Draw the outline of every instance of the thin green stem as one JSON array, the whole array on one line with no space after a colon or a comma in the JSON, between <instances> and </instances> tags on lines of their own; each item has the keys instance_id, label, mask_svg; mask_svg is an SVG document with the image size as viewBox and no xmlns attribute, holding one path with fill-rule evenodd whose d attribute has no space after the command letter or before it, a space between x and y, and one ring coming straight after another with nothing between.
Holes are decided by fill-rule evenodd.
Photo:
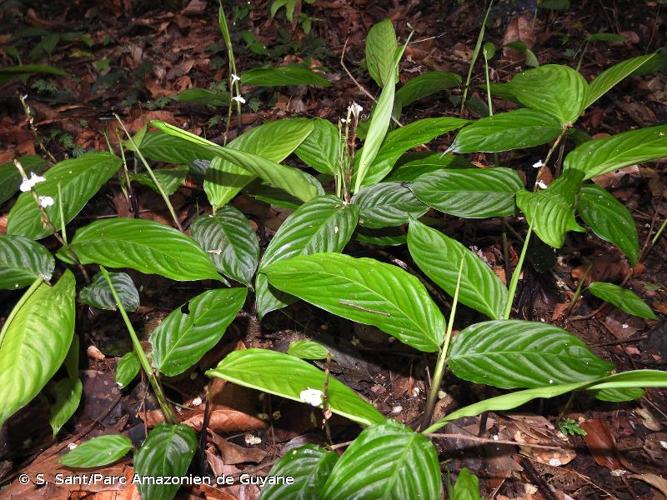
<instances>
[{"instance_id":1,"label":"thin green stem","mask_svg":"<svg viewBox=\"0 0 667 500\"><path fill-rule=\"evenodd\" d=\"M484 50L485 75L487 95L487 103L489 111L489 116L493 116L492 94L491 93L490 82L489 71L488 60L486 56L486 52Z\"/></svg>"},{"instance_id":2,"label":"thin green stem","mask_svg":"<svg viewBox=\"0 0 667 500\"><path fill-rule=\"evenodd\" d=\"M182 232L183 229L177 217L174 209L170 201L168 196L155 176L153 171L141 152L139 148L134 141L134 140L118 115L114 113L114 117L116 118L127 137L134 151L137 155L147 171L151 179L155 185L164 201L177 228Z\"/></svg>"},{"instance_id":3,"label":"thin green stem","mask_svg":"<svg viewBox=\"0 0 667 500\"><path fill-rule=\"evenodd\" d=\"M651 241L651 246L654 246L657 242L663 233L667 225L667 217L663 222L660 227Z\"/></svg>"},{"instance_id":4,"label":"thin green stem","mask_svg":"<svg viewBox=\"0 0 667 500\"><path fill-rule=\"evenodd\" d=\"M469 88L472 77L472 72L481 49L484 36L486 23L493 4L493 0L490 0L489 4L486 10L484 17L472 56L469 67L462 97L460 111L463 112L467 98Z\"/></svg>"},{"instance_id":5,"label":"thin green stem","mask_svg":"<svg viewBox=\"0 0 667 500\"><path fill-rule=\"evenodd\" d=\"M520 276L522 272L524 262L532 233L532 225L530 225L527 232L517 265L512 275L509 288L507 301L503 315L503 319L509 319Z\"/></svg>"},{"instance_id":6,"label":"thin green stem","mask_svg":"<svg viewBox=\"0 0 667 500\"><path fill-rule=\"evenodd\" d=\"M100 266L100 271L107 283L128 331L134 348L134 351L145 373L154 392L159 405L165 418L165 421L171 424L178 423L173 409L167 400L162 388L150 364L137 335L115 289L108 272L103 266Z\"/></svg>"},{"instance_id":7,"label":"thin green stem","mask_svg":"<svg viewBox=\"0 0 667 500\"><path fill-rule=\"evenodd\" d=\"M66 231L66 226L65 221L63 204L62 199L63 199L62 194L61 185L59 182L57 186L58 192L58 202L59 214L61 225L61 232L65 247L69 247Z\"/></svg>"},{"instance_id":8,"label":"thin green stem","mask_svg":"<svg viewBox=\"0 0 667 500\"><path fill-rule=\"evenodd\" d=\"M577 73L580 70L583 60L585 53L589 43L589 40L586 40L582 47L582 48L579 59L576 68Z\"/></svg>"},{"instance_id":9,"label":"thin green stem","mask_svg":"<svg viewBox=\"0 0 667 500\"><path fill-rule=\"evenodd\" d=\"M568 306L565 316L568 317L571 313L577 301L581 295L583 286L586 280L587 279L592 268L592 264L589 264L580 279L578 285L572 298Z\"/></svg>"},{"instance_id":10,"label":"thin green stem","mask_svg":"<svg viewBox=\"0 0 667 500\"><path fill-rule=\"evenodd\" d=\"M222 2L220 0L218 16L219 26L225 45L228 57L228 88L229 92L228 111L224 136L224 142L226 146L231 120L234 97L241 97L239 81L236 65L231 36ZM241 117L241 102L235 99L236 105L237 116Z\"/></svg>"},{"instance_id":11,"label":"thin green stem","mask_svg":"<svg viewBox=\"0 0 667 500\"><path fill-rule=\"evenodd\" d=\"M457 281L448 323L444 339L438 357L433 375L429 394L427 400L424 417L423 421L424 425L429 425L431 420L444 375L447 361L447 357L453 329L454 321L456 314L461 280L464 264L464 260L462 257L458 272Z\"/></svg>"}]
</instances>

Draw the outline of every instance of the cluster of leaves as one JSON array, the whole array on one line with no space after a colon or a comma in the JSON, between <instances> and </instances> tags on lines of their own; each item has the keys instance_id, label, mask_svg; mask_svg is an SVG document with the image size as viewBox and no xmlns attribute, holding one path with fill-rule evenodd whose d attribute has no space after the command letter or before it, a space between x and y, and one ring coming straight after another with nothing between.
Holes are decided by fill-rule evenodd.
<instances>
[{"instance_id":1,"label":"cluster of leaves","mask_svg":"<svg viewBox=\"0 0 667 500\"><path fill-rule=\"evenodd\" d=\"M457 378L503 389L520 390L463 407L418 432L387 418L353 390L307 361L327 354L316 344L293 346L288 354L259 348L233 352L206 374L303 403L303 391L318 390L324 395L320 406L366 427L341 456L312 444L287 453L270 474L295 476L295 484L266 486L262 498L323 497L440 498L442 483L437 451L427 436L454 419L514 408L536 398L550 398L575 390L588 390L604 401L623 401L641 396L645 387L667 387L667 373L645 370L609 375L614 367L591 352L583 342L564 329L543 323L509 319L520 266L508 288L478 255L428 223L424 215L431 210L470 220L524 214L531 231L551 247L561 248L569 231L583 231L576 214L599 236L617 246L633 264L639 259L638 235L629 211L610 194L587 180L625 166L667 156L667 126L659 126L583 142L565 156L563 174L544 190L527 190L516 170L499 166L478 169L460 155L479 152L497 153L566 141L580 115L603 94L651 59L651 54L625 61L603 72L591 83L570 67L546 65L518 74L501 90L524 107L471 122L455 117L426 118L394 129L391 122L416 100L460 84L460 77L446 72L428 72L396 88L402 51L389 20L372 27L367 40L366 65L381 92L364 130L363 148L355 153L353 140L360 113L353 105L339 126L322 119L290 118L262 124L222 146L165 123L153 122L155 131L142 131L124 146L143 158L179 166L146 171L132 179L173 194L188 173L200 177L212 210L193 221L190 235L158 222L131 218L101 219L79 229L69 242L64 229L124 163L114 153L98 152L58 163L44 173L45 180L19 196L8 216L7 235L0 237L0 289L28 288L0 332L0 425L29 402L49 383L55 392L51 423L55 434L73 414L81 396L74 325L76 282L69 269L52 285L55 258L38 241L60 231L63 245L56 255L64 264L104 266L79 295L79 301L101 309L119 309L134 336L125 312L139 306L139 294L128 274L105 272L104 267L133 270L178 281L214 280L224 286L203 292L175 310L150 334L151 353L148 358L139 344L121 359L115 377L126 388L142 368L159 390L159 377L185 373L218 343L252 291L259 319L300 299L339 317L373 326L420 352L437 353ZM466 327L451 339L453 309L448 320L417 277L395 265L341 253L352 239L372 244L405 245L418 268L446 293L489 319ZM133 458L139 475L184 475L197 446L194 430L174 422L156 426ZM228 204L241 192L278 206L294 208L261 256L257 237L244 214ZM105 436L89 441L62 457L65 466L96 467L120 459L133 448L124 436ZM653 311L632 292L608 283L593 283L590 292L629 313L654 319ZM404 157L409 150L453 131L459 131L447 153ZM0 194L6 202L22 181L11 164L0 166ZM155 484L139 488L144 498L173 498L176 488ZM453 489L477 491L475 477L463 471ZM27 156L20 159L27 171L43 171L43 161ZM317 174L282 163L293 154ZM55 198L53 206L39 207L39 196ZM51 380L64 362L67 378ZM395 229L407 224L407 235Z\"/></svg>"}]
</instances>

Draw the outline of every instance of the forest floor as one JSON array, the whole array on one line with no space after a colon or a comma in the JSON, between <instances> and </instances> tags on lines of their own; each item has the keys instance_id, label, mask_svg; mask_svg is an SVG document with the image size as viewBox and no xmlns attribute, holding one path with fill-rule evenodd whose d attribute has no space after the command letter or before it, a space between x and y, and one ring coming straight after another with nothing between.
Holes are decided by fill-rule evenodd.
<instances>
[{"instance_id":1,"label":"forest floor","mask_svg":"<svg viewBox=\"0 0 667 500\"><path fill-rule=\"evenodd\" d=\"M54 2L8 2L0 14L0 65L15 65L14 50L26 61L39 60L69 72L69 79L40 75L0 86L0 164L29 153L59 160L90 150L107 150L107 139L116 144L116 112L134 133L152 119L160 119L221 143L227 109L173 101L171 97L190 87L208 88L226 80L227 61L217 19L217 2L121 0ZM459 421L444 430L455 437L437 440L444 471L466 467L480 478L483 496L499 498L666 498L667 428L666 391L650 390L643 399L625 404L603 403L582 395L529 404L516 411ZM465 77L484 13L484 2L318 0L300 7L313 24L307 35L303 23L269 15L270 2L229 2L227 9L239 70L263 65L305 61L324 72L333 85L323 90L304 87L258 89L245 94L247 101L241 120L232 119L230 138L261 122L291 116L323 117L336 122L353 100L369 111L376 88L362 67L365 35L372 24L389 16L401 40L415 30L400 69L402 80L430 70L447 70ZM667 367L667 238L662 238L633 269L613 246L585 234L574 234L557 253L540 244L531 245L518 299L519 317L559 324L584 340L594 352L622 369ZM52 438L47 411L38 398L9 423L0 443L0 483L9 485L0 495L30 498L132 498L134 487L20 484L19 473L55 475L60 469L57 456L71 443L107 432L124 432L138 443L160 415L144 380L121 392L114 382L114 365L131 346L119 314L80 306L76 329L82 344L84 393L80 409L56 439ZM200 429L206 406L206 368L213 366L227 353L246 346L284 350L294 339L313 338L330 346L335 357L330 371L391 417L414 427L423 413L431 358L388 342L388 337L372 329L334 318L302 302L257 321L249 307L233 324L219 345L200 361L197 368L165 383L169 398L178 405L180 419ZM537 9L534 1L496 2L485 38L497 46L521 40L542 62L575 65L587 33L620 33L622 41L589 43L580 70L589 78L618 61L666 46L667 6L656 0L616 1L581 0L566 10ZM202 473L265 474L286 449L308 442L325 442L326 435L304 406L216 380L209 387L211 416L205 445L191 466ZM667 77L665 73L629 79L593 106L579 125L590 134L610 133L667 122ZM633 212L643 244L667 216L665 163L631 167L600 181ZM130 272L141 293L141 307L130 318L144 337L171 311L201 290L199 283L181 283ZM72 223L70 231L99 217L136 215L169 224L169 215L156 192L136 186L137 215L117 183L106 186ZM656 321L633 318L585 294L570 311L569 303L580 280L623 282L642 296L663 319ZM502 247L497 224L450 219L447 232L479 252L502 273ZM254 223L263 246L289 213L243 194L233 201ZM500 391L445 378L446 394L436 407L437 416ZM410 108L406 120L458 114L455 91L431 97ZM258 486L235 484L224 489L198 485L180 490L182 498L257 498ZM171 199L186 228L206 199L200 186L188 181ZM503 83L525 65L523 54L505 47L491 64L491 80ZM534 178L533 164L545 155L547 147L502 156L508 166L518 166ZM354 242L348 253L407 261L407 249L392 246L384 253ZM335 443L354 439L360 428L336 417L331 423ZM0 318L5 318L22 293L1 291ZM586 436L564 436L557 424L568 417L586 431ZM473 86L466 115L476 119L475 103L485 103L486 95ZM110 476L131 474L128 459L99 471ZM515 263L522 239L510 233L510 256ZM17 97L24 94L34 118L32 128ZM10 202L0 207L0 233L5 232ZM446 135L430 145L433 150L444 150L453 138ZM479 315L463 307L458 320L462 324ZM473 85L484 83L483 65L473 70ZM493 160L479 153L474 160L485 165ZM55 250L58 242L49 238L43 242ZM493 104L500 111L509 104L499 100ZM341 65L341 55L358 85ZM269 425L257 415L273 415Z\"/></svg>"}]
</instances>

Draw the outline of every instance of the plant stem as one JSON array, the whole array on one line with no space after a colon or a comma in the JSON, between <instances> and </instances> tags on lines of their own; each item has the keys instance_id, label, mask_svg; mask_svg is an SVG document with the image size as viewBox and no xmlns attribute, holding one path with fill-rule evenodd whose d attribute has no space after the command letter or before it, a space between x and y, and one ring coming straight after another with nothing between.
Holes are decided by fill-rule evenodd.
<instances>
[{"instance_id":1,"label":"plant stem","mask_svg":"<svg viewBox=\"0 0 667 500\"><path fill-rule=\"evenodd\" d=\"M489 116L493 116L493 111L492 96L490 86L490 80L489 73L488 60L486 56L486 52L484 50L484 59L485 75L487 95L487 103L489 111Z\"/></svg>"},{"instance_id":2,"label":"plant stem","mask_svg":"<svg viewBox=\"0 0 667 500\"><path fill-rule=\"evenodd\" d=\"M143 349L136 333L114 287L107 270L102 266L100 266L100 271L107 283L128 331L134 348L134 351L149 381L167 423L173 424L178 423L174 411L169 403L157 378L151 367L146 354Z\"/></svg>"},{"instance_id":3,"label":"plant stem","mask_svg":"<svg viewBox=\"0 0 667 500\"><path fill-rule=\"evenodd\" d=\"M584 273L581 277L579 281L578 285L567 309L565 316L567 318L571 313L577 301L581 295L582 289L585 282L588 277L592 267L592 263L587 266L587 267Z\"/></svg>"},{"instance_id":4,"label":"plant stem","mask_svg":"<svg viewBox=\"0 0 667 500\"><path fill-rule=\"evenodd\" d=\"M452 334L458 301L460 286L464 263L464 259L462 258L459 268L456 286L448 323L443 343L440 350L431 383L430 391L427 400L423 421L423 426L428 426L431 422L431 420L444 374L447 361L447 356Z\"/></svg>"},{"instance_id":5,"label":"plant stem","mask_svg":"<svg viewBox=\"0 0 667 500\"><path fill-rule=\"evenodd\" d=\"M176 226L179 231L184 231L177 217L174 209L170 201L168 196L165 192L155 176L153 171L146 160L118 115L114 113L114 117L116 118L127 137L134 151L148 172L151 179L155 185L164 201Z\"/></svg>"},{"instance_id":6,"label":"plant stem","mask_svg":"<svg viewBox=\"0 0 667 500\"><path fill-rule=\"evenodd\" d=\"M512 275L510 283L508 296L503 315L503 319L509 319L520 276L522 271L525 258L529 244L532 231L532 225L530 225L528 229L517 265Z\"/></svg>"},{"instance_id":7,"label":"plant stem","mask_svg":"<svg viewBox=\"0 0 667 500\"><path fill-rule=\"evenodd\" d=\"M227 52L228 58L228 88L229 92L228 111L224 136L224 146L227 142L227 138L230 126L233 106L232 100L235 96L240 97L241 95L236 64L231 37L224 9L222 4L222 0L220 0L219 5L218 18L219 26ZM241 117L241 104L237 99L236 104L237 116Z\"/></svg>"},{"instance_id":8,"label":"plant stem","mask_svg":"<svg viewBox=\"0 0 667 500\"><path fill-rule=\"evenodd\" d=\"M667 225L667 217L663 222L660 227L651 241L651 246L654 246L660 237L663 233Z\"/></svg>"},{"instance_id":9,"label":"plant stem","mask_svg":"<svg viewBox=\"0 0 667 500\"><path fill-rule=\"evenodd\" d=\"M490 0L489 4L486 10L480 30L472 56L469 67L462 97L460 111L463 112L465 105L474 67L480 51L485 32L485 28L488 17L493 4L493 0Z\"/></svg>"}]
</instances>

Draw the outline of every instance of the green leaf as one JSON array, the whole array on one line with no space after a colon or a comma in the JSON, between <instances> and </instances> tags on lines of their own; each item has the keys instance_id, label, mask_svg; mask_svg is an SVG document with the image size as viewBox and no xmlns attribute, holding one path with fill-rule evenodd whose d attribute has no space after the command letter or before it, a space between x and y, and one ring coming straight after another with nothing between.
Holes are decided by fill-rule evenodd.
<instances>
[{"instance_id":1,"label":"green leaf","mask_svg":"<svg viewBox=\"0 0 667 500\"><path fill-rule=\"evenodd\" d=\"M139 450L135 454L134 462L135 472L141 479L146 479L137 485L142 498L149 500L173 500L179 488L178 481L174 484L152 484L151 479L156 477L173 478L184 477L189 467L197 447L197 437L195 431L187 425L180 425L159 424L151 431Z\"/></svg>"},{"instance_id":2,"label":"green leaf","mask_svg":"<svg viewBox=\"0 0 667 500\"><path fill-rule=\"evenodd\" d=\"M457 241L417 221L411 221L408 233L408 246L410 254L415 262L426 275L452 297L456 290L461 260L464 260L461 276L458 297L460 302L494 319L501 318L508 294L507 289L490 267L473 252Z\"/></svg>"},{"instance_id":3,"label":"green leaf","mask_svg":"<svg viewBox=\"0 0 667 500\"><path fill-rule=\"evenodd\" d=\"M636 57L625 60L607 69L598 75L589 86L589 89L585 107L588 107L609 91L621 81L627 77L655 56L656 54L647 55Z\"/></svg>"},{"instance_id":4,"label":"green leaf","mask_svg":"<svg viewBox=\"0 0 667 500\"><path fill-rule=\"evenodd\" d=\"M643 388L639 387L635 388L611 389L604 389L596 392L595 395L596 399L609 402L623 402L635 400L642 398L646 392Z\"/></svg>"},{"instance_id":5,"label":"green leaf","mask_svg":"<svg viewBox=\"0 0 667 500\"><path fill-rule=\"evenodd\" d=\"M262 68L256 68L243 72L240 76L242 85L250 85L258 87L302 86L329 87L331 84L326 78L303 65L295 64L285 66Z\"/></svg>"},{"instance_id":6,"label":"green leaf","mask_svg":"<svg viewBox=\"0 0 667 500\"><path fill-rule=\"evenodd\" d=\"M20 65L0 68L0 85L1 85L11 80L29 76L35 74L45 74L59 76L69 77L68 73L58 68L44 64L29 64L25 65Z\"/></svg>"},{"instance_id":7,"label":"green leaf","mask_svg":"<svg viewBox=\"0 0 667 500\"><path fill-rule=\"evenodd\" d=\"M414 276L398 267L367 258L357 258L335 253L321 253L312 255L295 257L289 260L274 263L264 271L272 286L306 301L331 313L360 323L374 326L416 349L427 352L434 352L438 350L444 336L445 322L443 315L429 296L423 284Z\"/></svg>"},{"instance_id":8,"label":"green leaf","mask_svg":"<svg viewBox=\"0 0 667 500\"><path fill-rule=\"evenodd\" d=\"M215 91L201 88L191 88L182 91L171 98L176 101L182 103L200 104L218 107L224 107L228 106L229 100L229 95L225 92L219 90Z\"/></svg>"},{"instance_id":9,"label":"green leaf","mask_svg":"<svg viewBox=\"0 0 667 500\"><path fill-rule=\"evenodd\" d=\"M306 360L317 360L326 359L329 354L329 352L326 347L319 343L311 340L298 340L290 343L287 354Z\"/></svg>"},{"instance_id":10,"label":"green leaf","mask_svg":"<svg viewBox=\"0 0 667 500\"><path fill-rule=\"evenodd\" d=\"M261 490L260 500L297 500L316 499L325 483L338 457L337 453L329 452L313 444L308 444L299 448L289 450L271 469L268 476L277 477L289 477L293 478L292 484L282 484L278 482L274 484L267 483Z\"/></svg>"},{"instance_id":11,"label":"green leaf","mask_svg":"<svg viewBox=\"0 0 667 500\"><path fill-rule=\"evenodd\" d=\"M138 358L135 353L131 351L122 356L116 365L115 376L115 380L119 387L122 389L128 386L136 377L139 373L140 369L140 363Z\"/></svg>"},{"instance_id":12,"label":"green leaf","mask_svg":"<svg viewBox=\"0 0 667 500\"><path fill-rule=\"evenodd\" d=\"M416 101L461 84L461 77L453 73L442 71L430 71L409 80L396 92L395 99L397 103L404 107L409 105Z\"/></svg>"},{"instance_id":13,"label":"green leaf","mask_svg":"<svg viewBox=\"0 0 667 500\"><path fill-rule=\"evenodd\" d=\"M479 481L477 477L466 468L463 468L459 473L455 484L447 496L452 500L482 500L479 491Z\"/></svg>"},{"instance_id":14,"label":"green leaf","mask_svg":"<svg viewBox=\"0 0 667 500\"><path fill-rule=\"evenodd\" d=\"M519 391L487 399L459 409L447 415L424 431L426 434L434 432L450 422L464 417L475 416L488 411L504 411L516 408L532 400L539 398L553 398L572 391L583 389L594 391L643 387L667 387L667 372L658 370L636 370L612 375L591 381L541 387Z\"/></svg>"},{"instance_id":15,"label":"green leaf","mask_svg":"<svg viewBox=\"0 0 667 500\"><path fill-rule=\"evenodd\" d=\"M406 244L407 240L407 237L402 228L396 227L377 230L362 228L360 227L355 236L358 241L369 245L384 246L400 246Z\"/></svg>"},{"instance_id":16,"label":"green leaf","mask_svg":"<svg viewBox=\"0 0 667 500\"><path fill-rule=\"evenodd\" d=\"M384 182L364 188L352 198L352 202L360 207L359 224L365 227L376 228L399 226L408 222L411 217L420 217L428 211L428 207L418 199L408 187L401 183L389 182Z\"/></svg>"},{"instance_id":17,"label":"green leaf","mask_svg":"<svg viewBox=\"0 0 667 500\"><path fill-rule=\"evenodd\" d=\"M391 120L395 94L395 87L397 79L397 69L400 56L395 59L392 67L392 71L389 71L387 80L378 99L371 115L370 120L363 147L360 154L358 163L355 165L354 192L357 192L363 184L366 176L378 153L387 133Z\"/></svg>"},{"instance_id":18,"label":"green leaf","mask_svg":"<svg viewBox=\"0 0 667 500\"><path fill-rule=\"evenodd\" d=\"M190 163L197 159L211 160L221 156L221 151L232 149L256 155L272 162L281 162L295 150L312 131L314 126L311 120L303 119L285 119L267 123L247 131L229 143L225 148L171 125L158 121L150 122L166 134L167 140L161 139L161 143L156 146L155 141L146 148L146 138L142 143L141 148L142 152L155 160L177 163ZM223 206L235 196L250 182L254 179L254 175L234 162L220 158L215 165L211 165L207 171L204 186L208 199L214 207L219 208Z\"/></svg>"},{"instance_id":19,"label":"green leaf","mask_svg":"<svg viewBox=\"0 0 667 500\"><path fill-rule=\"evenodd\" d=\"M125 218L116 218L96 221L77 231L70 245L82 264L97 264L112 268L131 268L146 274L157 274L176 281L190 281L210 279L216 280L220 279L215 267L203 250L190 238L171 227L149 220Z\"/></svg>"},{"instance_id":20,"label":"green leaf","mask_svg":"<svg viewBox=\"0 0 667 500\"><path fill-rule=\"evenodd\" d=\"M583 171L587 179L630 165L656 160L667 156L667 124L658 126L638 129L600 139L595 139L584 143L573 150L565 158L564 169L577 169Z\"/></svg>"},{"instance_id":21,"label":"green leaf","mask_svg":"<svg viewBox=\"0 0 667 500\"><path fill-rule=\"evenodd\" d=\"M524 191L517 193L516 199L517 205L525 215L528 223L543 242L555 248L559 248L563 245L567 231L585 231L576 221L574 211L577 195L581 185L582 175L570 171L565 173L555 181L545 190L534 192Z\"/></svg>"},{"instance_id":22,"label":"green leaf","mask_svg":"<svg viewBox=\"0 0 667 500\"><path fill-rule=\"evenodd\" d=\"M173 310L151 334L149 339L152 347L152 363L155 368L167 376L174 376L184 372L199 361L205 354L217 344L244 304L247 293L245 288L209 290L188 301L187 308L182 307Z\"/></svg>"},{"instance_id":23,"label":"green leaf","mask_svg":"<svg viewBox=\"0 0 667 500\"><path fill-rule=\"evenodd\" d=\"M523 191L523 183L515 171L507 168L498 167L485 169L445 169L418 177L412 185L412 190L419 200L431 207L448 214L466 218L484 218L502 216L512 216L515 212L514 194Z\"/></svg>"},{"instance_id":24,"label":"green leaf","mask_svg":"<svg viewBox=\"0 0 667 500\"><path fill-rule=\"evenodd\" d=\"M339 157L342 146L340 132L337 127L327 120L317 118L312 121L313 125L313 130L300 145L296 148L295 153L304 163L321 173L328 174L333 174L337 172L339 168Z\"/></svg>"},{"instance_id":25,"label":"green leaf","mask_svg":"<svg viewBox=\"0 0 667 500\"><path fill-rule=\"evenodd\" d=\"M637 229L631 214L628 209L606 190L594 184L586 184L581 189L577 206L577 211L584 221L598 237L615 245L626 255L633 266L638 262L640 248Z\"/></svg>"},{"instance_id":26,"label":"green leaf","mask_svg":"<svg viewBox=\"0 0 667 500\"><path fill-rule=\"evenodd\" d=\"M214 215L198 217L191 226L192 236L211 258L220 273L247 286L251 284L253 276L257 267L259 255L259 240L250 223L240 211L230 206L225 206Z\"/></svg>"},{"instance_id":27,"label":"green leaf","mask_svg":"<svg viewBox=\"0 0 667 500\"><path fill-rule=\"evenodd\" d=\"M375 158L370 165L362 183L365 186L373 185L382 180L392 169L397 161L406 151L431 141L435 138L446 133L464 126L468 121L463 119L448 117L430 118L418 120L390 132L386 136Z\"/></svg>"},{"instance_id":28,"label":"green leaf","mask_svg":"<svg viewBox=\"0 0 667 500\"><path fill-rule=\"evenodd\" d=\"M563 126L574 123L586 107L588 96L588 84L581 74L569 67L561 65L549 64L514 75L510 85L512 93L523 105L536 111L547 113L558 119Z\"/></svg>"},{"instance_id":29,"label":"green leaf","mask_svg":"<svg viewBox=\"0 0 667 500\"><path fill-rule=\"evenodd\" d=\"M22 180L19 172L13 162L8 162L0 165L0 205L4 203L14 195L18 191ZM29 177L32 171L36 174L42 174L47 166L47 162L37 155L28 155L17 158Z\"/></svg>"},{"instance_id":30,"label":"green leaf","mask_svg":"<svg viewBox=\"0 0 667 500\"><path fill-rule=\"evenodd\" d=\"M404 155L405 162L398 165L387 178L386 180L392 182L412 182L422 175L447 168L464 167L469 167L470 165L464 158L453 154L429 153L422 155L417 153L413 155Z\"/></svg>"},{"instance_id":31,"label":"green leaf","mask_svg":"<svg viewBox=\"0 0 667 500\"><path fill-rule=\"evenodd\" d=\"M581 340L565 330L545 323L515 320L498 320L474 324L460 332L453 340L448 360L449 367L456 376L465 380L505 389L536 387L595 379L607 374L614 367L593 354Z\"/></svg>"},{"instance_id":32,"label":"green leaf","mask_svg":"<svg viewBox=\"0 0 667 500\"><path fill-rule=\"evenodd\" d=\"M396 80L392 79L395 68L394 60L397 47L397 41L392 22L387 18L373 25L367 35L365 49L366 65L370 75L380 88L390 85L395 85Z\"/></svg>"},{"instance_id":33,"label":"green leaf","mask_svg":"<svg viewBox=\"0 0 667 500\"><path fill-rule=\"evenodd\" d=\"M55 264L54 258L45 247L27 238L16 236L0 235L0 288L9 290L21 288L30 285L38 278L48 282L51 278Z\"/></svg>"},{"instance_id":34,"label":"green leaf","mask_svg":"<svg viewBox=\"0 0 667 500\"><path fill-rule=\"evenodd\" d=\"M85 304L98 309L115 311L117 308L115 300L103 274L97 273L93 278L90 284L83 288L79 293L79 301ZM132 279L127 273L119 272L111 272L109 275L115 290L123 306L126 311L135 311L139 308L140 302L139 293Z\"/></svg>"},{"instance_id":35,"label":"green leaf","mask_svg":"<svg viewBox=\"0 0 667 500\"><path fill-rule=\"evenodd\" d=\"M60 462L63 466L74 468L95 468L113 463L124 457L132 448L132 442L128 437L118 434L111 434L95 437L79 445L61 457Z\"/></svg>"},{"instance_id":36,"label":"green leaf","mask_svg":"<svg viewBox=\"0 0 667 500\"><path fill-rule=\"evenodd\" d=\"M61 202L66 224L75 218L87 203L107 181L111 178L121 165L122 160L111 153L103 153L95 152L86 154L81 157L60 162L47 171L44 175L45 181L36 185L33 189L41 196L48 196L56 200L53 205L45 209L55 227L59 229L61 225L59 206ZM7 234L21 235L33 239L40 239L50 235L52 231L43 225L40 212L31 193L27 192L21 194L10 212L8 217ZM60 184L63 199L59 199L58 185Z\"/></svg>"},{"instance_id":37,"label":"green leaf","mask_svg":"<svg viewBox=\"0 0 667 500\"><path fill-rule=\"evenodd\" d=\"M51 405L50 410L49 422L52 429L52 435L55 437L61 429L74 414L79 406L82 394L83 386L80 378L65 378L56 382L53 386L53 391L55 395L55 402Z\"/></svg>"},{"instance_id":38,"label":"green leaf","mask_svg":"<svg viewBox=\"0 0 667 500\"><path fill-rule=\"evenodd\" d=\"M265 276L260 273L274 263L300 255L306 255L322 252L341 252L351 238L357 225L360 209L354 205L347 205L336 196L328 195L319 197L304 204L296 210L286 219L269 244L261 260L256 281L256 310L260 318L295 301L295 299L273 291L269 287Z\"/></svg>"},{"instance_id":39,"label":"green leaf","mask_svg":"<svg viewBox=\"0 0 667 500\"><path fill-rule=\"evenodd\" d=\"M263 349L253 348L232 352L223 359L217 367L206 372L209 377L217 377L239 385L259 390L303 403L301 393L309 389L324 391L325 384L327 384L327 405L332 412L364 425L369 425L385 421L384 416L354 391L330 375L327 382L327 375L321 370L303 360L287 354Z\"/></svg>"},{"instance_id":40,"label":"green leaf","mask_svg":"<svg viewBox=\"0 0 667 500\"><path fill-rule=\"evenodd\" d=\"M369 427L358 436L337 461L321 493L321 498L336 499L362 498L367 499L441 499L442 484L438 454L432 442L424 436L395 421L389 421Z\"/></svg>"},{"instance_id":41,"label":"green leaf","mask_svg":"<svg viewBox=\"0 0 667 500\"><path fill-rule=\"evenodd\" d=\"M153 172L160 186L167 195L171 195L175 193L185 180L189 170L187 166L176 166L176 167L156 169ZM148 173L140 173L136 174L130 174L131 179L143 185L148 187L159 194L159 190Z\"/></svg>"},{"instance_id":42,"label":"green leaf","mask_svg":"<svg viewBox=\"0 0 667 500\"><path fill-rule=\"evenodd\" d=\"M68 270L52 288L39 279L28 289L7 318L0 333L0 402L0 428L7 419L31 401L41 390L61 366L69 350L74 332L75 299L75 280L73 274Z\"/></svg>"},{"instance_id":43,"label":"green leaf","mask_svg":"<svg viewBox=\"0 0 667 500\"><path fill-rule=\"evenodd\" d=\"M459 153L486 152L495 153L538 146L555 140L562 132L562 126L556 119L546 114L529 109L519 109L507 112L483 118L463 128L457 135L449 151Z\"/></svg>"},{"instance_id":44,"label":"green leaf","mask_svg":"<svg viewBox=\"0 0 667 500\"><path fill-rule=\"evenodd\" d=\"M637 295L632 290L626 289L612 283L598 282L592 282L588 288L592 295L608 303L629 314L643 318L656 320L657 318L649 306Z\"/></svg>"}]
</instances>

